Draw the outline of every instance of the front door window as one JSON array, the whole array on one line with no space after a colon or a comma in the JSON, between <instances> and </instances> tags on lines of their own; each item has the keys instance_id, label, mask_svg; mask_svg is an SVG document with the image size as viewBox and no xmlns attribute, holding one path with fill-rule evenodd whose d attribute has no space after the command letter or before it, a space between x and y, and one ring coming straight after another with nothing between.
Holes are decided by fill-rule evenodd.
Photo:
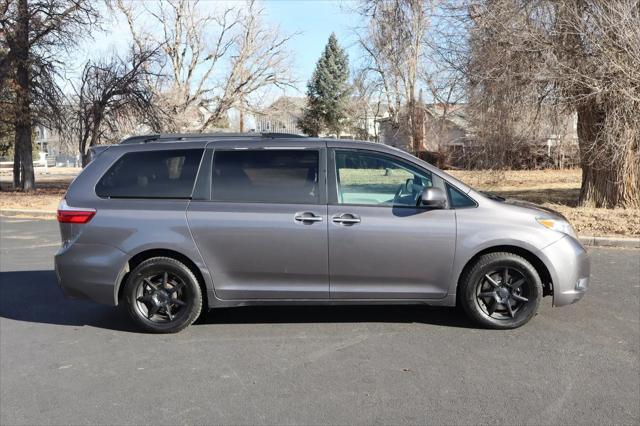
<instances>
[{"instance_id":1,"label":"front door window","mask_svg":"<svg viewBox=\"0 0 640 426\"><path fill-rule=\"evenodd\" d=\"M432 186L432 179L429 173L417 169L401 160L386 155L359 151L342 151L338 150L335 155L336 159L337 196L338 204L350 205L397 206L416 207L421 193L427 187Z\"/></svg>"}]
</instances>

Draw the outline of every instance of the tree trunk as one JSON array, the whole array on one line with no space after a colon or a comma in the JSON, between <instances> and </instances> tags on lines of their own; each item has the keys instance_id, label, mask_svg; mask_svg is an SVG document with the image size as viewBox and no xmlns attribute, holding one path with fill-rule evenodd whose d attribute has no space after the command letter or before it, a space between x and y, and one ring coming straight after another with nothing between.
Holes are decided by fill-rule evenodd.
<instances>
[{"instance_id":1,"label":"tree trunk","mask_svg":"<svg viewBox=\"0 0 640 426\"><path fill-rule=\"evenodd\" d=\"M417 104L414 98L409 101L409 117L410 121L409 125L411 134L412 149L417 156L426 149L424 138L424 115L422 109L422 104Z\"/></svg>"},{"instance_id":2,"label":"tree trunk","mask_svg":"<svg viewBox=\"0 0 640 426\"><path fill-rule=\"evenodd\" d=\"M13 186L15 190L21 187L22 179L20 156L19 150L15 149L19 144L17 140L19 134L15 133L14 138L14 152L13 175Z\"/></svg>"},{"instance_id":3,"label":"tree trunk","mask_svg":"<svg viewBox=\"0 0 640 426\"><path fill-rule=\"evenodd\" d=\"M15 151L14 162L17 158L18 164L14 164L14 184L18 178L18 184L15 189L26 192L34 191L35 187L34 171L32 153L32 136L31 132L30 119L18 119L19 123L16 123L15 132ZM18 176L16 176L16 167L18 167Z\"/></svg>"},{"instance_id":4,"label":"tree trunk","mask_svg":"<svg viewBox=\"0 0 640 426\"><path fill-rule=\"evenodd\" d=\"M89 164L91 157L90 151L86 153L81 155L81 165L83 168L87 166Z\"/></svg>"},{"instance_id":5,"label":"tree trunk","mask_svg":"<svg viewBox=\"0 0 640 426\"><path fill-rule=\"evenodd\" d=\"M15 131L14 178L15 189L27 192L35 190L35 181L32 154L32 128L30 104L30 75L29 52L29 19L28 0L19 0L18 7L18 28L16 32L16 88L15 92L16 112L14 122Z\"/></svg>"},{"instance_id":6,"label":"tree trunk","mask_svg":"<svg viewBox=\"0 0 640 426\"><path fill-rule=\"evenodd\" d=\"M88 140L81 138L80 143L80 155L82 163L83 168L87 166L90 162L91 156L90 148L97 145L99 138L98 132L101 125L102 118L99 117L103 113L94 111L93 128L88 136Z\"/></svg>"},{"instance_id":7,"label":"tree trunk","mask_svg":"<svg viewBox=\"0 0 640 426\"><path fill-rule=\"evenodd\" d=\"M640 207L640 156L639 149L640 129L631 122L623 122L621 126L613 130L607 120L607 113L612 114L604 104L594 100L586 103L578 108L578 130L582 175L582 183L579 200L581 206L610 208L619 207L635 208ZM610 143L612 139L616 140L615 146Z\"/></svg>"}]
</instances>

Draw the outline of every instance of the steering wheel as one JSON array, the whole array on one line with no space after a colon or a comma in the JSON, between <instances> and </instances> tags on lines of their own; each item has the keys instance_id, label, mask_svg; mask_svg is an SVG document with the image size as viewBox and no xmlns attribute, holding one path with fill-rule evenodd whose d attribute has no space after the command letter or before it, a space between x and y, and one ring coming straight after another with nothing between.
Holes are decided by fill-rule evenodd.
<instances>
[{"instance_id":1,"label":"steering wheel","mask_svg":"<svg viewBox=\"0 0 640 426\"><path fill-rule=\"evenodd\" d=\"M398 202L400 199L402 192L403 188L407 185L405 184L400 184L397 189L394 196L393 202L394 206L395 204L399 204Z\"/></svg>"}]
</instances>

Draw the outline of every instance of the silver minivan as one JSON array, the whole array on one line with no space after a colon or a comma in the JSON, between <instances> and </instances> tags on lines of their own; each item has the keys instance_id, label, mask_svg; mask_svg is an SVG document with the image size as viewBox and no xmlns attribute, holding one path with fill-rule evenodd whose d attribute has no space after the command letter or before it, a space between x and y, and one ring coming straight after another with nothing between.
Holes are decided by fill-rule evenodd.
<instances>
[{"instance_id":1,"label":"silver minivan","mask_svg":"<svg viewBox=\"0 0 640 426\"><path fill-rule=\"evenodd\" d=\"M63 292L71 298L86 298L112 306L124 303L136 323L150 332L178 332L193 323L203 309L264 304L412 304L460 306L479 326L506 329L522 326L535 315L543 296L550 296L557 307L578 301L586 292L590 267L588 255L569 224L561 215L534 205L483 194L416 157L382 144L270 134L204 135L154 135L134 137L95 152L94 159L71 184L57 212L63 243L55 258L56 273Z\"/></svg>"}]
</instances>

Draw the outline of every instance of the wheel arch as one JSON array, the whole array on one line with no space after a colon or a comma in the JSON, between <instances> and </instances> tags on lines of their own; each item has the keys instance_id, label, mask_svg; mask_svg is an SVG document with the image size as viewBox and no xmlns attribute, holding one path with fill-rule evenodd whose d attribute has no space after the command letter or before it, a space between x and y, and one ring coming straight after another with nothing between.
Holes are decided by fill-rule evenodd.
<instances>
[{"instance_id":1,"label":"wheel arch","mask_svg":"<svg viewBox=\"0 0 640 426\"><path fill-rule=\"evenodd\" d=\"M158 248L154 249L146 249L132 256L127 262L121 278L117 282L116 294L118 303L122 300L124 285L131 271L135 269L138 265L147 260L156 257L168 257L179 261L189 268L193 273L197 280L201 290L203 301L203 306L208 308L208 293L203 274L199 267L187 256L177 251L163 248Z\"/></svg>"},{"instance_id":2,"label":"wheel arch","mask_svg":"<svg viewBox=\"0 0 640 426\"><path fill-rule=\"evenodd\" d=\"M457 277L456 286L456 304L459 297L460 281L468 270L473 267L473 266L480 257L486 254L500 252L512 253L522 257L532 264L540 277L543 287L543 296L553 295L553 284L551 275L548 268L542 260L531 251L521 247L513 245L496 245L484 249L478 252L467 261Z\"/></svg>"}]
</instances>

